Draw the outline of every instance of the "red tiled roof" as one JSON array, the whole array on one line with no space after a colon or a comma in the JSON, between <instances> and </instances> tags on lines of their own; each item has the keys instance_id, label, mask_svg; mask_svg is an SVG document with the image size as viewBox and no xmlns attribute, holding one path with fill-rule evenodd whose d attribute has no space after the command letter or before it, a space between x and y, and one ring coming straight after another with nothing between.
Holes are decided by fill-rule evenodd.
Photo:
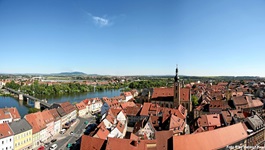
<instances>
[{"instance_id":1,"label":"red tiled roof","mask_svg":"<svg viewBox=\"0 0 265 150\"><path fill-rule=\"evenodd\" d=\"M226 109L231 107L228 105L228 101L218 100L213 100L212 102L211 100L209 107L212 108L217 108Z\"/></svg>"},{"instance_id":2,"label":"red tiled roof","mask_svg":"<svg viewBox=\"0 0 265 150\"><path fill-rule=\"evenodd\" d=\"M120 95L123 95L127 97L128 96L132 96L131 92L124 92Z\"/></svg>"},{"instance_id":3,"label":"red tiled roof","mask_svg":"<svg viewBox=\"0 0 265 150\"><path fill-rule=\"evenodd\" d=\"M159 117L157 116L150 116L151 118L152 123L154 127L159 127L158 120L159 122Z\"/></svg>"},{"instance_id":4,"label":"red tiled roof","mask_svg":"<svg viewBox=\"0 0 265 150\"><path fill-rule=\"evenodd\" d=\"M130 133L130 139L136 141L140 140L139 139L139 137L132 133Z\"/></svg>"},{"instance_id":5,"label":"red tiled roof","mask_svg":"<svg viewBox=\"0 0 265 150\"><path fill-rule=\"evenodd\" d=\"M205 127L214 126L219 127L221 126L220 117L220 115L218 114L211 114L207 115L201 115L200 118L199 117L197 121L199 128L200 126Z\"/></svg>"},{"instance_id":6,"label":"red tiled roof","mask_svg":"<svg viewBox=\"0 0 265 150\"><path fill-rule=\"evenodd\" d=\"M41 130L46 128L46 123L44 122L44 118L42 117L41 112L35 112L37 113L33 113L37 116L36 120L38 124L38 125Z\"/></svg>"},{"instance_id":7,"label":"red tiled roof","mask_svg":"<svg viewBox=\"0 0 265 150\"><path fill-rule=\"evenodd\" d=\"M102 121L97 127L97 130L94 136L95 137L97 137L101 139L105 139L103 140L107 139L108 134L110 133L109 130L108 131L104 124Z\"/></svg>"},{"instance_id":8,"label":"red tiled roof","mask_svg":"<svg viewBox=\"0 0 265 150\"><path fill-rule=\"evenodd\" d=\"M104 145L105 141L104 139L96 138L90 137L92 136L82 135L80 150L100 150L105 149Z\"/></svg>"},{"instance_id":9,"label":"red tiled roof","mask_svg":"<svg viewBox=\"0 0 265 150\"><path fill-rule=\"evenodd\" d=\"M202 128L204 127L199 127L199 128L195 130L192 134L200 133L206 131Z\"/></svg>"},{"instance_id":10,"label":"red tiled roof","mask_svg":"<svg viewBox=\"0 0 265 150\"><path fill-rule=\"evenodd\" d=\"M117 129L122 133L123 133L125 127L122 123L118 122L116 126Z\"/></svg>"},{"instance_id":11,"label":"red tiled roof","mask_svg":"<svg viewBox=\"0 0 265 150\"><path fill-rule=\"evenodd\" d=\"M0 139L2 139L13 135L13 133L11 129L7 123L4 123L0 124Z\"/></svg>"},{"instance_id":12,"label":"red tiled roof","mask_svg":"<svg viewBox=\"0 0 265 150\"><path fill-rule=\"evenodd\" d=\"M20 119L21 117L17 109L18 108L12 107L10 108L1 108L0 111L0 119L4 119L13 118L13 120L16 119Z\"/></svg>"},{"instance_id":13,"label":"red tiled roof","mask_svg":"<svg viewBox=\"0 0 265 150\"><path fill-rule=\"evenodd\" d=\"M132 107L136 106L134 102L125 102L121 103L121 105L122 109L126 109L128 107Z\"/></svg>"},{"instance_id":14,"label":"red tiled roof","mask_svg":"<svg viewBox=\"0 0 265 150\"><path fill-rule=\"evenodd\" d=\"M149 113L149 109L151 105L151 103L144 103L144 104L141 111L140 115L143 116L144 115L145 116L149 116L148 111Z\"/></svg>"},{"instance_id":15,"label":"red tiled roof","mask_svg":"<svg viewBox=\"0 0 265 150\"><path fill-rule=\"evenodd\" d=\"M183 101L189 101L190 99L190 89L188 88L180 88L180 100Z\"/></svg>"},{"instance_id":16,"label":"red tiled roof","mask_svg":"<svg viewBox=\"0 0 265 150\"><path fill-rule=\"evenodd\" d=\"M158 131L155 133L156 141L156 149L159 150L167 150L169 145L168 144L169 139L173 137L173 131L171 130L167 130L169 131Z\"/></svg>"},{"instance_id":17,"label":"red tiled roof","mask_svg":"<svg viewBox=\"0 0 265 150\"><path fill-rule=\"evenodd\" d=\"M182 149L185 150L205 150L220 149L232 144L233 144L247 138L249 136L248 135L243 126L241 122L237 124L231 125L227 127L220 128L215 130L203 132L201 133L193 134L178 136L173 136L173 149L176 150Z\"/></svg>"},{"instance_id":18,"label":"red tiled roof","mask_svg":"<svg viewBox=\"0 0 265 150\"><path fill-rule=\"evenodd\" d=\"M172 129L174 133L182 133L184 131L185 125L185 120L182 119L174 115L171 115L170 122L169 130L170 129L171 131Z\"/></svg>"},{"instance_id":19,"label":"red tiled roof","mask_svg":"<svg viewBox=\"0 0 265 150\"><path fill-rule=\"evenodd\" d=\"M152 98L151 96L152 99L160 97L172 97L174 94L174 89L172 88L154 88L153 91Z\"/></svg>"},{"instance_id":20,"label":"red tiled roof","mask_svg":"<svg viewBox=\"0 0 265 150\"><path fill-rule=\"evenodd\" d=\"M60 116L55 108L53 109L51 109L49 110L52 115L53 116L55 121L59 120L60 118Z\"/></svg>"},{"instance_id":21,"label":"red tiled roof","mask_svg":"<svg viewBox=\"0 0 265 150\"><path fill-rule=\"evenodd\" d=\"M241 96L237 97L232 97L232 99L234 103L236 106L239 105L247 105L248 104L247 100L245 96Z\"/></svg>"},{"instance_id":22,"label":"red tiled roof","mask_svg":"<svg viewBox=\"0 0 265 150\"><path fill-rule=\"evenodd\" d=\"M145 142L140 142L139 144L138 141L134 141L130 139L126 139L112 138L108 138L106 149L107 150L118 150L122 148L122 149L131 150L146 150L146 147Z\"/></svg>"},{"instance_id":23,"label":"red tiled roof","mask_svg":"<svg viewBox=\"0 0 265 150\"><path fill-rule=\"evenodd\" d=\"M7 108L4 108L0 109L0 119L6 119L11 118L11 116L8 109Z\"/></svg>"},{"instance_id":24,"label":"red tiled roof","mask_svg":"<svg viewBox=\"0 0 265 150\"><path fill-rule=\"evenodd\" d=\"M41 112L42 118L43 116L44 121L46 124L50 123L54 121L54 117L53 116L50 112L49 110L45 110Z\"/></svg>"},{"instance_id":25,"label":"red tiled roof","mask_svg":"<svg viewBox=\"0 0 265 150\"><path fill-rule=\"evenodd\" d=\"M32 113L33 114L28 114L24 116L24 117L32 127L32 134L34 134L38 132L40 132L41 129L40 128L39 124L37 122L37 118L36 114Z\"/></svg>"},{"instance_id":26,"label":"red tiled roof","mask_svg":"<svg viewBox=\"0 0 265 150\"><path fill-rule=\"evenodd\" d=\"M137 116L137 113L138 115L141 109L140 107L127 107L126 112L127 115L133 116Z\"/></svg>"},{"instance_id":27,"label":"red tiled roof","mask_svg":"<svg viewBox=\"0 0 265 150\"><path fill-rule=\"evenodd\" d=\"M120 113L121 109L111 108L111 111L114 117L118 117L116 116Z\"/></svg>"},{"instance_id":28,"label":"red tiled roof","mask_svg":"<svg viewBox=\"0 0 265 150\"><path fill-rule=\"evenodd\" d=\"M9 112L10 112L14 120L15 119L20 119L21 117L17 109L18 108L12 107L10 109L9 107Z\"/></svg>"},{"instance_id":29,"label":"red tiled roof","mask_svg":"<svg viewBox=\"0 0 265 150\"><path fill-rule=\"evenodd\" d=\"M76 108L69 102L63 102L65 103L60 103L61 108L68 114L76 110Z\"/></svg>"},{"instance_id":30,"label":"red tiled roof","mask_svg":"<svg viewBox=\"0 0 265 150\"><path fill-rule=\"evenodd\" d=\"M78 110L81 110L86 109L86 106L84 102L82 100L80 103L76 103L75 105Z\"/></svg>"},{"instance_id":31,"label":"red tiled roof","mask_svg":"<svg viewBox=\"0 0 265 150\"><path fill-rule=\"evenodd\" d=\"M250 108L261 107L263 106L263 103L258 99L253 100L251 97L248 97L247 99L248 103L248 107Z\"/></svg>"}]
</instances>

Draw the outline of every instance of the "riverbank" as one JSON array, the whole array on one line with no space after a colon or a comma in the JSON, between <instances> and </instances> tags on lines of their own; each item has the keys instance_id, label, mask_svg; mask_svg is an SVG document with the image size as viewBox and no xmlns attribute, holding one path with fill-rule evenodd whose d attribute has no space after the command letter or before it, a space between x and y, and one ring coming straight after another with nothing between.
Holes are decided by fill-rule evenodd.
<instances>
[{"instance_id":1,"label":"riverbank","mask_svg":"<svg viewBox=\"0 0 265 150\"><path fill-rule=\"evenodd\" d=\"M121 89L116 89L118 90L106 90L97 92L97 91L94 92L78 93L63 95L59 95L37 96L35 95L36 98L43 99L47 99L48 103L60 103L68 101L71 103L77 103L87 98L93 98L97 97L99 98L106 97L110 97L119 96L121 92ZM0 96L0 108L9 107L16 107L20 113L22 117L26 114L28 114L29 108L31 108L31 106L25 103L27 102L23 101L20 101L16 98L11 95L9 96Z\"/></svg>"}]
</instances>

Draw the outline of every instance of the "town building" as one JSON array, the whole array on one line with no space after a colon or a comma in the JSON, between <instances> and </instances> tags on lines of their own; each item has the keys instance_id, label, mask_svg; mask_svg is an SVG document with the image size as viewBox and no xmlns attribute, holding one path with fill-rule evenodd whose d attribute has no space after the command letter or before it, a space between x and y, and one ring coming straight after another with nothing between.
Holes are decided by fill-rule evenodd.
<instances>
[{"instance_id":1,"label":"town building","mask_svg":"<svg viewBox=\"0 0 265 150\"><path fill-rule=\"evenodd\" d=\"M10 108L0 108L0 124L5 122L9 123L15 121L17 121L21 119L21 117L17 109L18 108L12 107Z\"/></svg>"},{"instance_id":2,"label":"town building","mask_svg":"<svg viewBox=\"0 0 265 150\"><path fill-rule=\"evenodd\" d=\"M24 117L31 126L32 128L32 149L37 148L43 144L44 140L46 140L46 134L47 130L46 129L46 125L40 112L36 112L38 113L33 113L25 115Z\"/></svg>"},{"instance_id":3,"label":"town building","mask_svg":"<svg viewBox=\"0 0 265 150\"><path fill-rule=\"evenodd\" d=\"M133 94L132 96L131 92L123 92L122 94L121 92L121 96L125 96L125 101L123 102L127 102L133 98Z\"/></svg>"},{"instance_id":4,"label":"town building","mask_svg":"<svg viewBox=\"0 0 265 150\"><path fill-rule=\"evenodd\" d=\"M88 110L84 102L82 101L80 102L75 104L75 107L77 108L78 116L80 117L84 117L87 113L88 115Z\"/></svg>"},{"instance_id":5,"label":"town building","mask_svg":"<svg viewBox=\"0 0 265 150\"><path fill-rule=\"evenodd\" d=\"M88 113L93 114L97 113L101 111L101 108L103 104L101 100L98 98L89 98L91 99L87 99L83 100L83 102L86 106Z\"/></svg>"},{"instance_id":6,"label":"town building","mask_svg":"<svg viewBox=\"0 0 265 150\"><path fill-rule=\"evenodd\" d=\"M245 118L244 122L246 126L248 135L247 141L247 145L250 146L263 146L264 143L263 143L265 139L264 134L265 128L264 124L264 120L260 117L257 115L253 115L253 116Z\"/></svg>"},{"instance_id":7,"label":"town building","mask_svg":"<svg viewBox=\"0 0 265 150\"><path fill-rule=\"evenodd\" d=\"M54 134L58 134L61 130L62 128L60 127L62 127L61 123L61 119L59 114L55 108L53 109L51 109L49 110L51 115L53 116L54 120Z\"/></svg>"},{"instance_id":8,"label":"town building","mask_svg":"<svg viewBox=\"0 0 265 150\"><path fill-rule=\"evenodd\" d=\"M32 149L32 128L30 124L25 120L27 119L21 119L21 120L9 123L9 125L14 134L14 150L21 150Z\"/></svg>"},{"instance_id":9,"label":"town building","mask_svg":"<svg viewBox=\"0 0 265 150\"><path fill-rule=\"evenodd\" d=\"M148 139L150 140L155 138L155 131L156 131L152 123L151 117L147 118L149 119L143 118L145 119L141 120L135 124L134 128L133 133L142 139Z\"/></svg>"},{"instance_id":10,"label":"town building","mask_svg":"<svg viewBox=\"0 0 265 150\"><path fill-rule=\"evenodd\" d=\"M176 68L176 73L174 83L174 87L172 88L154 88L152 94L151 99L151 103L158 104L163 107L174 108L178 108L179 105L181 105L185 107L188 111L188 113L192 111L191 93L190 88L186 88L182 86L182 84L179 79L178 72L178 68Z\"/></svg>"},{"instance_id":11,"label":"town building","mask_svg":"<svg viewBox=\"0 0 265 150\"><path fill-rule=\"evenodd\" d=\"M72 121L76 119L77 115L77 111L75 107L69 102L64 102L62 103L56 103L51 106L51 108L57 108L57 110L62 120L62 126L64 127L68 127L68 126Z\"/></svg>"},{"instance_id":12,"label":"town building","mask_svg":"<svg viewBox=\"0 0 265 150\"><path fill-rule=\"evenodd\" d=\"M190 150L219 149L226 149L230 147L237 146L246 147L246 140L248 136L243 124L242 123L239 123L225 127L209 131L193 134L178 136L173 136L173 149L176 150L182 149L185 150Z\"/></svg>"},{"instance_id":13,"label":"town building","mask_svg":"<svg viewBox=\"0 0 265 150\"><path fill-rule=\"evenodd\" d=\"M14 148L14 144L13 146L14 140L14 136L13 132L9 126L8 123L4 123L0 124L0 150L13 150Z\"/></svg>"},{"instance_id":14,"label":"town building","mask_svg":"<svg viewBox=\"0 0 265 150\"><path fill-rule=\"evenodd\" d=\"M144 119L140 117L141 107L140 107L134 106L136 107L127 107L126 110L126 114L128 118L128 126L134 126L136 122L141 121L139 120Z\"/></svg>"},{"instance_id":15,"label":"town building","mask_svg":"<svg viewBox=\"0 0 265 150\"><path fill-rule=\"evenodd\" d=\"M45 110L41 112L42 117L46 125L47 130L46 131L46 135L47 139L51 139L54 134L54 118L50 112L49 110Z\"/></svg>"},{"instance_id":16,"label":"town building","mask_svg":"<svg viewBox=\"0 0 265 150\"><path fill-rule=\"evenodd\" d=\"M105 149L106 145L106 143L104 139L96 138L90 136L84 135L82 135L81 146L80 145L80 150L93 150L91 149L97 150L101 150Z\"/></svg>"},{"instance_id":17,"label":"town building","mask_svg":"<svg viewBox=\"0 0 265 150\"><path fill-rule=\"evenodd\" d=\"M56 110L60 116L61 120L61 127L64 128L68 127L67 124L69 119L67 113L60 107L58 108L56 108Z\"/></svg>"}]
</instances>

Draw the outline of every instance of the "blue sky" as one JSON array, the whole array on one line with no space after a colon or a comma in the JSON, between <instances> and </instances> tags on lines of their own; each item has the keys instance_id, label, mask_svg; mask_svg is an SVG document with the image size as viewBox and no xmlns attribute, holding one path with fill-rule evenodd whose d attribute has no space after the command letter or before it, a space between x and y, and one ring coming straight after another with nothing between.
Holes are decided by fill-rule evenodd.
<instances>
[{"instance_id":1,"label":"blue sky","mask_svg":"<svg viewBox=\"0 0 265 150\"><path fill-rule=\"evenodd\" d=\"M165 1L159 0L118 0L114 1L88 0L0 0L0 73L52 73L70 71L80 71L90 74L131 75L157 75L174 74L176 64L178 64L180 74L185 75L205 76L224 75L238 76L243 75L265 76L264 60L265 36L265 0L252 0L169 0Z\"/></svg>"}]
</instances>

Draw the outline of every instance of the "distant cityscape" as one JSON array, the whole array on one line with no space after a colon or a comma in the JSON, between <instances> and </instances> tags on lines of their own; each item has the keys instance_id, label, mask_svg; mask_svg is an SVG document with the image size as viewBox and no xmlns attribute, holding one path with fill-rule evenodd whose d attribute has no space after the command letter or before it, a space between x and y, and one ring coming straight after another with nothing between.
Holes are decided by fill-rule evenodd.
<instances>
[{"instance_id":1,"label":"distant cityscape","mask_svg":"<svg viewBox=\"0 0 265 150\"><path fill-rule=\"evenodd\" d=\"M0 106L0 149L14 150L27 149L41 150L48 149L79 149L83 150L96 149L119 149L123 147L130 149L156 150L171 149L228 149L263 148L265 136L264 117L265 84L264 79L257 77L201 77L179 76L177 67L175 76L100 76L96 75L87 76L81 73L67 73L43 76L25 75L1 75L0 85L1 89L0 101L5 100L5 97L11 97L27 106L29 110L25 116L21 116L17 107ZM49 100L37 98L47 95L65 95L75 93L93 93L117 88L121 93L113 97L103 97L86 98L80 101L72 103L68 101L57 103L58 102L49 103Z\"/></svg>"}]
</instances>

